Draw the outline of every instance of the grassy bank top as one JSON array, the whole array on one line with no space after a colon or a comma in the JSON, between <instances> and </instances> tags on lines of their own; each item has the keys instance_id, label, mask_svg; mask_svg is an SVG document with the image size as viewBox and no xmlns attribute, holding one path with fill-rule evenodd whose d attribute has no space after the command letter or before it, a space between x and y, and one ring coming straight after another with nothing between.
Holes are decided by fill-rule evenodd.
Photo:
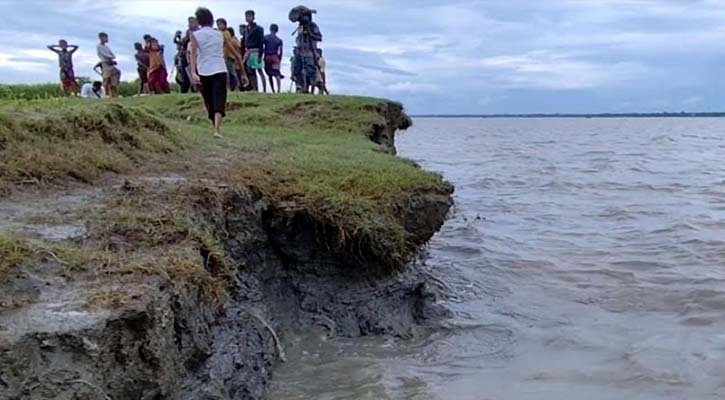
<instances>
[{"instance_id":1,"label":"grassy bank top","mask_svg":"<svg viewBox=\"0 0 725 400\"><path fill-rule=\"evenodd\" d=\"M274 205L291 213L303 213L325 226L335 228L337 245L344 246L352 242L364 243L379 256L397 264L409 259L417 248L400 215L400 205L421 193L450 193L450 188L438 175L426 172L410 161L392 155L382 146L371 141L377 127L398 123L400 119L390 118L403 110L400 106L383 100L353 97L315 97L288 95L235 94L230 97L223 139L214 140L199 97L190 95L175 95L102 101L78 99L8 100L0 102L0 194L6 196L29 186L63 186L69 182L102 185L114 176L125 175L181 176L207 179L253 190Z\"/></svg>"}]
</instances>

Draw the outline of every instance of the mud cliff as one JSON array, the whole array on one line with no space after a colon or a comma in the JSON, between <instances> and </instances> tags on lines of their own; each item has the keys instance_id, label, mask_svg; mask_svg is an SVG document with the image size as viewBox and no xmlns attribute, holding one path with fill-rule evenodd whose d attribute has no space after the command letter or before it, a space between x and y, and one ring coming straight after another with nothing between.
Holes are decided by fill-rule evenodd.
<instances>
[{"instance_id":1,"label":"mud cliff","mask_svg":"<svg viewBox=\"0 0 725 400\"><path fill-rule=\"evenodd\" d=\"M413 262L416 254L442 225L451 206L451 187L434 175L388 196L375 192L367 204L339 200L344 190L363 197L364 178L354 184L336 183L338 192L326 192L320 197L306 186L294 196L280 186L302 184L293 179L320 180L319 174L296 169L289 177L280 169L272 177L284 182L271 184L269 175L229 179L251 162L261 169L274 159L240 159L231 146L212 149L198 160L182 156L165 170L146 166L123 145L112 144L133 161L131 169L80 183L61 177L49 187L21 186L15 181L0 205L0 263L0 399L263 399L276 364L285 361L285 333L293 329L324 329L330 336L393 335L408 338L446 313L435 305L435 295ZM296 99L288 111L304 130L315 124L307 119L323 116L320 130L344 130L348 123L351 131L379 144L368 151L385 162L393 162L394 147L395 130L411 125L398 104L379 101L361 106L373 121L345 121L344 100L309 103ZM171 140L175 122L186 116L178 105L146 104L159 112L136 111L135 104L112 105L102 122L109 125L128 118L135 131L170 140L163 157L188 148L188 142ZM212 165L222 159L230 167L221 173L197 174L211 158ZM261 106L240 96L239 109L255 109L255 118L266 119ZM422 174L412 162L400 162L401 174ZM18 131L36 122L8 122L5 129ZM266 142L247 154L276 150ZM324 117L331 110L341 114ZM317 114L305 114L312 107Z\"/></svg>"}]
</instances>

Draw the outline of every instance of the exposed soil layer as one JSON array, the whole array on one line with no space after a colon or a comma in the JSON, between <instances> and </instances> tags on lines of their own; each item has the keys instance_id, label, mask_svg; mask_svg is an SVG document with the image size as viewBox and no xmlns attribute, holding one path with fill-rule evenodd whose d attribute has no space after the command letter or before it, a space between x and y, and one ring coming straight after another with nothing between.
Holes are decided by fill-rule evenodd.
<instances>
[{"instance_id":1,"label":"exposed soil layer","mask_svg":"<svg viewBox=\"0 0 725 400\"><path fill-rule=\"evenodd\" d=\"M285 333L293 329L317 328L326 330L330 336L392 335L410 338L447 313L435 305L435 294L414 264L391 270L388 260L369 251L376 244L357 239L340 245L336 227L317 220L292 202L274 204L248 188L181 175L110 179L92 189L82 188L60 193L16 194L0 202L0 233L18 238L19 243L6 245L8 253L32 260L32 268L9 268L0 283L0 399L116 399L263 399L276 363L284 361ZM450 190L415 193L387 206L394 209L411 243L421 248L442 225L452 204ZM399 105L391 103L385 113L386 124L371 128L371 138L394 153L394 132L410 123ZM91 270L82 266L91 262L100 267ZM117 222L123 210L125 223Z\"/></svg>"}]
</instances>

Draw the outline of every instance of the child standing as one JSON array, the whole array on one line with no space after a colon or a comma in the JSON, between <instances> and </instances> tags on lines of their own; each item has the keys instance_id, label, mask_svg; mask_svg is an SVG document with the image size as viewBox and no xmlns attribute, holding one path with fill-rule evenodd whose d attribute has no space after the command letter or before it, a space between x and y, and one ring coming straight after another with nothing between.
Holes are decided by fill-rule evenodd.
<instances>
[{"instance_id":1,"label":"child standing","mask_svg":"<svg viewBox=\"0 0 725 400\"><path fill-rule=\"evenodd\" d=\"M78 85L75 78L72 59L73 55L79 47L75 45L68 45L67 40L60 40L58 45L50 45L46 47L57 54L59 59L60 77L62 88L64 92L68 97L78 92Z\"/></svg>"}]
</instances>

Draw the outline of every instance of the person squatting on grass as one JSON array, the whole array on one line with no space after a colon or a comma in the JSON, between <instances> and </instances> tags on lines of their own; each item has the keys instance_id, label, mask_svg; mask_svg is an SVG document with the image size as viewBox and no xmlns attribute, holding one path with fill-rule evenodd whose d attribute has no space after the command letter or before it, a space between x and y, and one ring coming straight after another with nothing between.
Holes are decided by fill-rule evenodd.
<instances>
[{"instance_id":1,"label":"person squatting on grass","mask_svg":"<svg viewBox=\"0 0 725 400\"><path fill-rule=\"evenodd\" d=\"M121 75L121 71L116 66L117 64L116 57L107 44L109 41L109 36L105 33L102 32L98 34L100 42L97 48L97 53L101 63L102 74L103 78L103 84L107 94L111 97L117 97L119 94L119 88Z\"/></svg>"},{"instance_id":2,"label":"person squatting on grass","mask_svg":"<svg viewBox=\"0 0 725 400\"><path fill-rule=\"evenodd\" d=\"M241 56L237 50L230 42L225 40L222 32L213 29L214 19L212 12L206 8L201 7L196 10L195 17L202 28L192 33L190 45L190 78L193 84L199 86L209 118L212 122L214 127L213 135L217 138L222 137L222 121L226 114L226 109L228 74L224 56L224 49L229 50L237 62L242 65Z\"/></svg>"},{"instance_id":3,"label":"person squatting on grass","mask_svg":"<svg viewBox=\"0 0 725 400\"><path fill-rule=\"evenodd\" d=\"M70 96L78 92L78 85L75 77L72 58L74 53L78 50L78 45L68 45L66 40L61 39L57 45L48 45L47 48L57 54L59 59L60 78L62 89L66 96Z\"/></svg>"},{"instance_id":4,"label":"person squatting on grass","mask_svg":"<svg viewBox=\"0 0 725 400\"><path fill-rule=\"evenodd\" d=\"M81 89L80 96L81 98L94 99L102 99L106 97L106 94L101 81L95 81L92 83L85 83Z\"/></svg>"}]
</instances>

